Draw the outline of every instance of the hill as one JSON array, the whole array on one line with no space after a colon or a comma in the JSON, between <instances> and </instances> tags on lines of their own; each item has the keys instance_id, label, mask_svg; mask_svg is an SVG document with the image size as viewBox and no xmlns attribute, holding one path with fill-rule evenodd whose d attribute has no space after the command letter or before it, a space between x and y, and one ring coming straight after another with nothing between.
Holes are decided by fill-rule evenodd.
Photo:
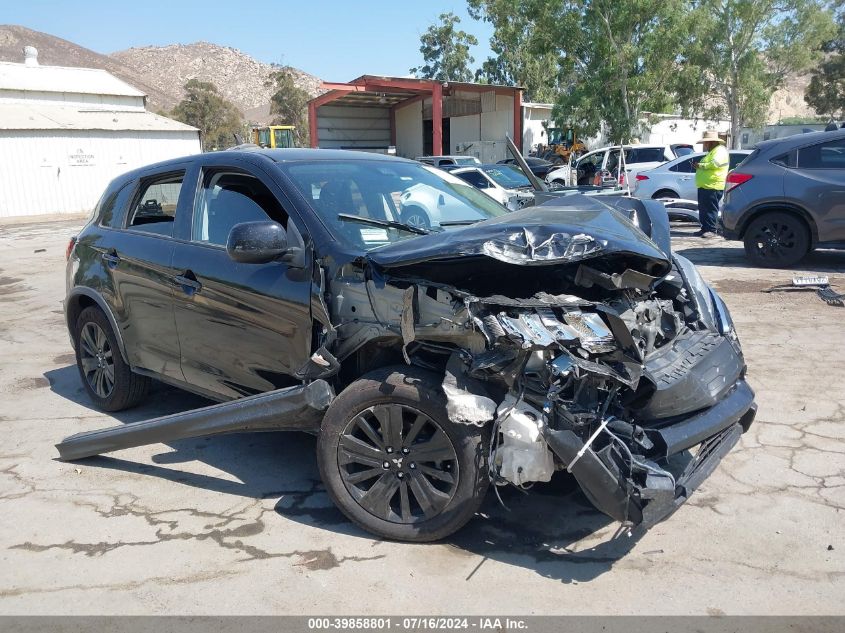
<instances>
[{"instance_id":1,"label":"hill","mask_svg":"<svg viewBox=\"0 0 845 633\"><path fill-rule=\"evenodd\" d=\"M276 67L256 60L239 50L202 41L186 45L177 44L159 47L132 48L107 55L96 52L55 36L16 25L0 25L0 61L23 62L23 46L31 45L39 50L39 63L47 65L102 68L148 94L148 108L152 110L170 110L184 97L183 85L190 79L195 78L214 83L222 94L236 105L251 122L264 123L269 121L269 105L272 92L264 84ZM321 79L293 67L298 85L316 96Z\"/></svg>"},{"instance_id":2,"label":"hill","mask_svg":"<svg viewBox=\"0 0 845 633\"><path fill-rule=\"evenodd\" d=\"M195 78L214 83L222 95L232 101L251 121L264 122L269 118L269 106L272 90L264 84L277 67L259 61L236 49L205 42L198 42L186 45L177 44L160 47L132 48L114 53L108 57L123 66L131 68L142 81L174 97L181 98L183 85L190 79ZM321 79L297 69L292 68L298 85L313 95L317 94Z\"/></svg>"}]
</instances>

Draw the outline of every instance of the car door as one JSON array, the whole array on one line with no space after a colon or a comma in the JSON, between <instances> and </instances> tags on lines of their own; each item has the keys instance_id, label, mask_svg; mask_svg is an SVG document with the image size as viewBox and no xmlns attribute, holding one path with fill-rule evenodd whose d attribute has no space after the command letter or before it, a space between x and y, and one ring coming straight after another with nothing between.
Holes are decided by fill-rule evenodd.
<instances>
[{"instance_id":1,"label":"car door","mask_svg":"<svg viewBox=\"0 0 845 633\"><path fill-rule=\"evenodd\" d=\"M669 168L672 175L672 184L680 198L688 200L697 200L697 189L695 185L695 172L694 163L701 159L701 156L688 158L678 162Z\"/></svg>"},{"instance_id":2,"label":"car door","mask_svg":"<svg viewBox=\"0 0 845 633\"><path fill-rule=\"evenodd\" d=\"M301 382L292 375L307 363L311 353L312 325L310 306L311 281L307 266L297 266L280 261L258 264L234 262L226 252L226 243L230 229L238 223L271 220L289 228L290 206L276 182L258 167L231 159L223 164L209 157L202 166L190 222L182 226L185 233L174 253L173 264L179 279L175 303L175 319L181 347L181 367L186 381L199 389L227 399L270 390Z\"/></svg>"},{"instance_id":3,"label":"car door","mask_svg":"<svg viewBox=\"0 0 845 633\"><path fill-rule=\"evenodd\" d=\"M114 290L115 318L122 334L129 362L133 367L176 380L182 381L180 350L174 319L173 299L174 293L172 260L174 249L174 231L177 216L189 211L190 192L182 185L190 169L188 165L170 165L163 171L148 173L139 179L128 198L129 202L119 230L110 232L108 242L103 242L101 257L111 277Z\"/></svg>"},{"instance_id":4,"label":"car door","mask_svg":"<svg viewBox=\"0 0 845 633\"><path fill-rule=\"evenodd\" d=\"M793 197L813 214L817 227L820 242L833 241L845 241L845 138L840 137L798 149L795 168L786 170L784 189L788 197Z\"/></svg>"}]
</instances>

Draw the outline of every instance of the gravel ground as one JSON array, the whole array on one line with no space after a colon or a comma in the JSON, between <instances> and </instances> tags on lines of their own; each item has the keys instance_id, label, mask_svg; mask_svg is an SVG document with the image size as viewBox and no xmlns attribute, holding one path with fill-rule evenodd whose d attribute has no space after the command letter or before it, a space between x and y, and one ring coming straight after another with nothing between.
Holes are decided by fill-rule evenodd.
<instances>
[{"instance_id":1,"label":"gravel ground","mask_svg":"<svg viewBox=\"0 0 845 633\"><path fill-rule=\"evenodd\" d=\"M446 543L411 545L377 541L350 524L332 507L317 477L313 438L300 434L244 434L147 446L73 464L58 462L53 444L68 434L114 424L114 418L92 409L80 384L62 315L65 245L80 221L0 226L0 514L0 614L442 614L845 614L845 359L845 308L827 306L812 293L762 293L762 289L791 280L792 271L757 270L745 262L740 244L690 237L691 227L675 228L675 248L694 261L724 297L736 321L760 407L756 423L695 496L672 517L643 534L617 535L618 525L592 509L564 475L526 495L505 491L506 512L491 494L481 514ZM199 406L206 401L171 388L158 387L144 406L115 416L124 423ZM832 283L845 290L845 253L815 252L799 270L830 275Z\"/></svg>"}]
</instances>

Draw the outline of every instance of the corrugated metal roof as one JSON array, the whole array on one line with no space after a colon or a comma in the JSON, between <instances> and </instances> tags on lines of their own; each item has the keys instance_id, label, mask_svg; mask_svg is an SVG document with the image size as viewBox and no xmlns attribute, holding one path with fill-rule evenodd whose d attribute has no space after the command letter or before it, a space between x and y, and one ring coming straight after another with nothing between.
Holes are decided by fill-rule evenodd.
<instances>
[{"instance_id":1,"label":"corrugated metal roof","mask_svg":"<svg viewBox=\"0 0 845 633\"><path fill-rule=\"evenodd\" d=\"M145 93L126 83L102 69L97 69L51 66L31 66L10 62L0 62L0 90L13 90L89 94L113 95L143 97Z\"/></svg>"},{"instance_id":2,"label":"corrugated metal roof","mask_svg":"<svg viewBox=\"0 0 845 633\"><path fill-rule=\"evenodd\" d=\"M146 111L134 110L118 110L84 109L76 107L20 104L19 103L0 104L0 130L56 130L65 129L69 130L156 131L191 131L197 128Z\"/></svg>"}]
</instances>

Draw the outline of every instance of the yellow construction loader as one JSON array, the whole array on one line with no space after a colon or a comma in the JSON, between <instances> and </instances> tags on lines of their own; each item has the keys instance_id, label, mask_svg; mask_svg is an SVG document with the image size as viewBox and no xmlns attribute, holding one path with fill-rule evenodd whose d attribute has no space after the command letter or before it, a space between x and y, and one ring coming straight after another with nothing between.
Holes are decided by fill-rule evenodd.
<instances>
[{"instance_id":1,"label":"yellow construction loader","mask_svg":"<svg viewBox=\"0 0 845 633\"><path fill-rule=\"evenodd\" d=\"M574 154L573 159L588 151L585 145L576 135L576 131L574 127L568 127L564 128L556 127L551 127L547 129L547 143L542 150L537 152L539 157L554 163L568 163L570 156Z\"/></svg>"},{"instance_id":2,"label":"yellow construction loader","mask_svg":"<svg viewBox=\"0 0 845 633\"><path fill-rule=\"evenodd\" d=\"M272 125L274 126L254 127L251 128L252 136L252 142L257 145L264 148L291 148L295 147L294 134L295 127L288 125Z\"/></svg>"}]
</instances>

